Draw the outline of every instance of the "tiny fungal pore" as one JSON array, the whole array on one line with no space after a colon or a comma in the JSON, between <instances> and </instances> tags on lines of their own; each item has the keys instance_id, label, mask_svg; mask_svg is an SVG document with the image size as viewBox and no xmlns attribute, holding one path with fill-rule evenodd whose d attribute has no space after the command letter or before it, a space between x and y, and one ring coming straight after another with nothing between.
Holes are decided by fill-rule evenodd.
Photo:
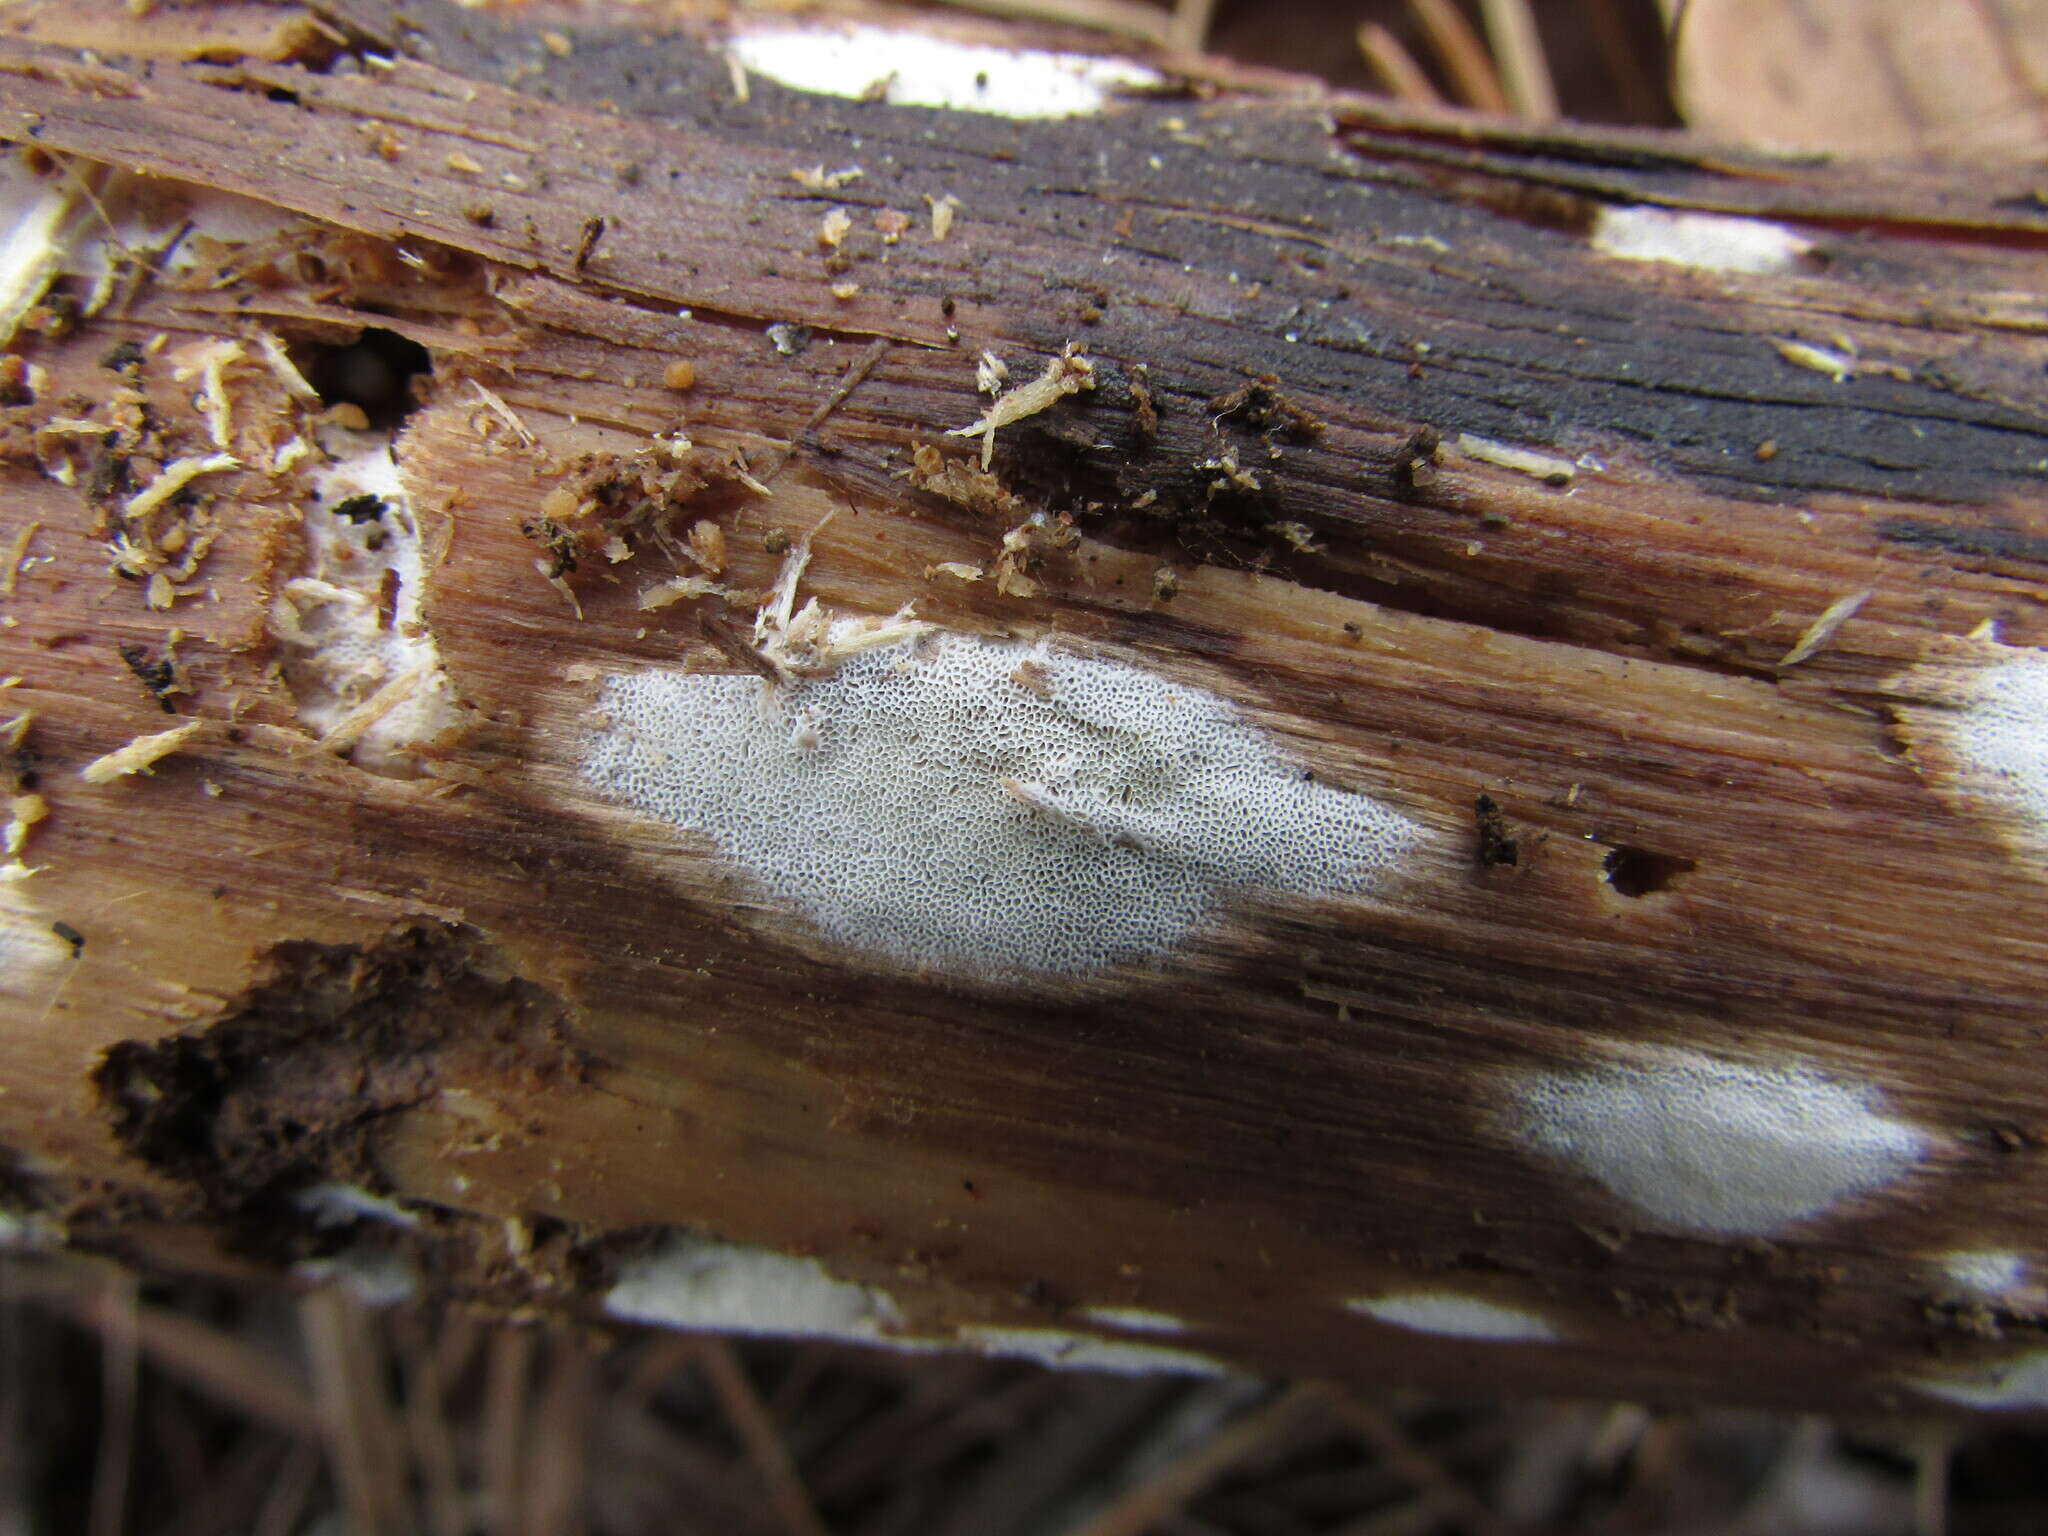
<instances>
[{"instance_id":1,"label":"tiny fungal pore","mask_svg":"<svg viewBox=\"0 0 2048 1536\"><path fill-rule=\"evenodd\" d=\"M1336 897L1370 891L1399 866L1421 836L1419 827L1371 799L1316 782L1221 697L1122 662L1070 655L1044 645L950 633L918 633L850 653L828 672L772 683L760 676L646 671L607 678L583 775L605 797L712 842L720 853L832 941L906 964L991 980L1077 974L1164 958L1198 924L1252 890Z\"/></svg>"},{"instance_id":2,"label":"tiny fungal pore","mask_svg":"<svg viewBox=\"0 0 2048 1536\"><path fill-rule=\"evenodd\" d=\"M1876 1088L1833 1079L1803 1066L1753 1066L1680 1049L1644 1049L1634 1059L1573 1071L1528 1071L1508 1076L1504 1129L1517 1143L1599 1181L1646 1223L1691 1233L1765 1236L1897 1180L1928 1154L1928 1139L1913 1126L1888 1114Z\"/></svg>"},{"instance_id":3,"label":"tiny fungal pore","mask_svg":"<svg viewBox=\"0 0 2048 1536\"><path fill-rule=\"evenodd\" d=\"M1344 1303L1347 1309L1396 1327L1437 1336L1497 1342L1554 1342L1559 1336L1551 1322L1534 1313L1467 1295L1445 1291L1411 1291L1371 1297L1355 1298Z\"/></svg>"}]
</instances>

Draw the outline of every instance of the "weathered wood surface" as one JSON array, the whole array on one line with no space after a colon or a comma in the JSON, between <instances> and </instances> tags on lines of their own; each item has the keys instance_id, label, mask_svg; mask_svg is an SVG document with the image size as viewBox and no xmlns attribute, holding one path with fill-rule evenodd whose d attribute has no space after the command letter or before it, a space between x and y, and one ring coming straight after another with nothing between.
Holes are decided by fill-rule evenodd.
<instances>
[{"instance_id":1,"label":"weathered wood surface","mask_svg":"<svg viewBox=\"0 0 2048 1536\"><path fill-rule=\"evenodd\" d=\"M348 48L227 6L243 43L132 58L39 40L34 8L0 42L0 135L74 168L241 195L293 219L306 261L219 248L220 275L140 284L70 334L16 344L47 376L7 408L0 545L35 524L0 630L0 724L27 709L18 765L45 803L8 902L0 1130L13 1198L87 1242L166 1262L278 1262L330 1245L290 1196L333 1179L423 1202L424 1225L391 1234L452 1294L589 1310L648 1231L682 1227L798 1254L892 1294L909 1336L969 1323L1089 1332L1083 1308L1138 1307L1184 1320L1181 1345L1264 1370L1865 1409L1918 1401L1906 1387L2015 1359L2044 1316L2034 1280L1960 1291L1940 1255L1994 1252L2043 1263L2042 865L2022 826L1944 753L1948 667L2044 638L2047 210L2023 168L1863 169L1714 152L1680 138L1536 133L1213 83L1038 124L750 87L690 32L587 24L554 48L485 15L353 2L310 9ZM600 675L711 657L699 603L642 610L640 592L676 569L652 541L544 580L550 492L637 477L652 435L684 431L702 489L676 512L722 529L733 590L770 588L787 538L823 524L800 590L831 608L1065 643L1214 691L1275 734L1320 782L1372 795L1425 829L1413 861L1371 897L1256 903L1153 969L1011 987L913 975L825 943L692 840L599 801L580 778ZM308 461L264 474L310 410L253 361L233 376L235 471L198 483L219 538L167 611L108 570L108 455L159 463L210 449L180 348L267 329L305 360L373 324L425 345L434 374L394 444L431 556L423 608L466 728L404 779L320 749L281 670L273 603L304 562ZM1514 1073L1581 1070L1645 1046L1815 1074L1876 1092L1924 1153L1900 1180L1763 1235L1674 1230L1513 1140L1501 1116ZM1614 259L1586 239L1599 206L1624 201L1791 219L1812 250L1771 275ZM1094 364L1095 386L997 434L993 481L974 481L975 356L992 347L1022 383L1071 342ZM1539 1314L1561 1343L1453 1341L1359 1317L1346 1298L1447 1292ZM169 719L204 722L151 776L84 784L77 769ZM1035 553L1027 585L991 579L1004 534L1037 509L1069 515L1079 542ZM147 419L104 455L52 445L49 422L134 414ZM1457 450L1460 433L1558 458L1562 485ZM1782 663L1831 603L1868 594L1810 658ZM176 690L155 698L121 650L175 662ZM162 337L131 377L102 365L112 346ZM859 165L860 179L812 191L790 173ZM932 486L915 447L941 445L955 477ZM808 346L784 356L767 326L808 326ZM959 199L943 241L926 199Z\"/></svg>"}]
</instances>

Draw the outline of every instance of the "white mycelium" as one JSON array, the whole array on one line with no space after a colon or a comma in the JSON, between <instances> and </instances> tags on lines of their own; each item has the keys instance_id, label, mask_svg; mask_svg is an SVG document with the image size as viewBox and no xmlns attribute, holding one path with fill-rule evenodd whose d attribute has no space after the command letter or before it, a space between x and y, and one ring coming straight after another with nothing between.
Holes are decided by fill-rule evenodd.
<instances>
[{"instance_id":1,"label":"white mycelium","mask_svg":"<svg viewBox=\"0 0 2048 1536\"><path fill-rule=\"evenodd\" d=\"M1345 1304L1348 1309L1401 1328L1440 1336L1501 1342L1549 1342L1557 1339L1556 1329L1545 1319L1531 1312L1449 1291L1419 1291L1353 1299Z\"/></svg>"},{"instance_id":2,"label":"white mycelium","mask_svg":"<svg viewBox=\"0 0 2048 1536\"><path fill-rule=\"evenodd\" d=\"M1221 698L1123 663L1066 655L1047 646L935 633L858 653L826 675L773 686L754 676L642 673L608 678L601 697L605 722L584 765L589 782L616 801L713 841L721 852L836 942L903 962L988 978L1077 973L1160 958L1236 894L1257 889L1306 894L1362 893L1380 880L1414 847L1420 829L1372 800L1316 783Z\"/></svg>"},{"instance_id":3,"label":"white mycelium","mask_svg":"<svg viewBox=\"0 0 2048 1536\"><path fill-rule=\"evenodd\" d=\"M934 35L866 25L824 26L778 24L741 32L729 40L728 51L745 69L801 91L861 99L878 89L891 104L945 108L1024 118L1062 117L1099 111L1115 89L1156 85L1161 78L1156 71L1118 59L965 43Z\"/></svg>"},{"instance_id":4,"label":"white mycelium","mask_svg":"<svg viewBox=\"0 0 2048 1536\"><path fill-rule=\"evenodd\" d=\"M1887 1115L1875 1088L1834 1080L1801 1066L1754 1067L1681 1050L1662 1050L1576 1072L1528 1072L1510 1077L1511 1105L1503 1120L1515 1139L1596 1179L1647 1221L1677 1230L1702 1233L1766 1235L1794 1222L1822 1214L1847 1197L1883 1187L1901 1176L1926 1154L1926 1139L1912 1125Z\"/></svg>"},{"instance_id":5,"label":"white mycelium","mask_svg":"<svg viewBox=\"0 0 2048 1536\"><path fill-rule=\"evenodd\" d=\"M736 1333L881 1342L881 1328L896 1317L893 1305L884 1294L832 1276L815 1260L709 1239L677 1235L648 1254L625 1263L605 1300L605 1309L615 1317L670 1327Z\"/></svg>"}]
</instances>

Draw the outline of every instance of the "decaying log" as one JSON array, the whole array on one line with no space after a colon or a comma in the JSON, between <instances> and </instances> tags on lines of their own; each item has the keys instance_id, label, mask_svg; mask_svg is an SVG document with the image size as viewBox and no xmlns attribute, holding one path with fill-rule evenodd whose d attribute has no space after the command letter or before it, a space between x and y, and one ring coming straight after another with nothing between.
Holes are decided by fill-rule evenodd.
<instances>
[{"instance_id":1,"label":"decaying log","mask_svg":"<svg viewBox=\"0 0 2048 1536\"><path fill-rule=\"evenodd\" d=\"M708 23L590 14L554 29L439 4L302 6L19 6L0 14L0 134L16 146L0 395L0 720L13 776L0 976L5 1232L181 1266L312 1265L512 1307L983 1346L1069 1359L1828 1407L2044 1407L2048 1080L2041 1067L2048 415L2039 169L1859 166L1718 151L1678 136L1529 131L1185 69L1052 121L791 90Z\"/></svg>"}]
</instances>

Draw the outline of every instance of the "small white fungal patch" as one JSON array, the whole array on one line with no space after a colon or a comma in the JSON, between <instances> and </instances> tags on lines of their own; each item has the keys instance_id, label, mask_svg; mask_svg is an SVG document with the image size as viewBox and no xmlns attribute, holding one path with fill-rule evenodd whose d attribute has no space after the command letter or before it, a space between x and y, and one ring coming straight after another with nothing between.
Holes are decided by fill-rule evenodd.
<instances>
[{"instance_id":1,"label":"small white fungal patch","mask_svg":"<svg viewBox=\"0 0 2048 1536\"><path fill-rule=\"evenodd\" d=\"M727 41L728 53L744 70L801 91L855 98L879 94L892 104L974 111L1019 118L1055 118L1098 112L1115 90L1158 86L1162 78L1156 71L1121 59L964 43L924 33L866 25L838 26L769 26L739 32Z\"/></svg>"},{"instance_id":2,"label":"small white fungal patch","mask_svg":"<svg viewBox=\"0 0 2048 1536\"><path fill-rule=\"evenodd\" d=\"M1261 889L1320 896L1365 892L1383 880L1419 841L1420 828L1370 799L1316 783L1221 698L1124 663L1068 655L1046 646L935 632L855 652L827 673L772 686L756 675L641 673L608 677L583 775L603 795L678 828L700 834L831 941L906 963L1000 981L1155 961L1240 893Z\"/></svg>"},{"instance_id":3,"label":"small white fungal patch","mask_svg":"<svg viewBox=\"0 0 2048 1536\"><path fill-rule=\"evenodd\" d=\"M1979 1250L1975 1251L1952 1251L1935 1256L1933 1264L1949 1284L1959 1289L1990 1297L2009 1295L2025 1285L2027 1262L2021 1254L2010 1251Z\"/></svg>"},{"instance_id":4,"label":"small white fungal patch","mask_svg":"<svg viewBox=\"0 0 2048 1536\"><path fill-rule=\"evenodd\" d=\"M1650 1223L1695 1233L1765 1235L1827 1211L1844 1199L1889 1185L1927 1155L1927 1139L1913 1126L1888 1115L1875 1088L1833 1080L1803 1066L1754 1067L1683 1050L1642 1050L1636 1059L1573 1072L1524 1072L1509 1076L1504 1128L1522 1145L1593 1177Z\"/></svg>"},{"instance_id":5,"label":"small white fungal patch","mask_svg":"<svg viewBox=\"0 0 2048 1536\"><path fill-rule=\"evenodd\" d=\"M299 1261L293 1267L294 1277L315 1285L339 1285L364 1306L378 1310L412 1301L418 1291L418 1277L411 1263L402 1255L368 1244L356 1244L333 1255Z\"/></svg>"},{"instance_id":6,"label":"small white fungal patch","mask_svg":"<svg viewBox=\"0 0 2048 1536\"><path fill-rule=\"evenodd\" d=\"M2048 1410L2048 1350L2037 1349L2020 1355L2010 1361L1950 1379L1922 1378L1911 1384L1926 1394L1963 1406L1988 1410Z\"/></svg>"},{"instance_id":7,"label":"small white fungal patch","mask_svg":"<svg viewBox=\"0 0 2048 1536\"><path fill-rule=\"evenodd\" d=\"M881 1330L896 1320L895 1306L884 1293L830 1276L818 1261L700 1237L672 1236L653 1252L624 1263L603 1305L614 1317L666 1327L754 1335L825 1338L890 1343Z\"/></svg>"},{"instance_id":8,"label":"small white fungal patch","mask_svg":"<svg viewBox=\"0 0 2048 1536\"><path fill-rule=\"evenodd\" d=\"M1175 1316L1149 1309L1130 1307L1102 1306L1081 1309L1080 1315L1092 1323L1132 1332L1175 1334L1187 1331L1187 1323Z\"/></svg>"},{"instance_id":9,"label":"small white fungal patch","mask_svg":"<svg viewBox=\"0 0 2048 1536\"><path fill-rule=\"evenodd\" d=\"M1554 1342L1559 1336L1551 1323L1537 1314L1471 1296L1441 1291L1420 1291L1352 1299L1345 1303L1347 1309L1400 1328L1439 1336L1500 1342Z\"/></svg>"},{"instance_id":10,"label":"small white fungal patch","mask_svg":"<svg viewBox=\"0 0 2048 1536\"><path fill-rule=\"evenodd\" d=\"M1989 778L1995 796L2038 836L2048 832L2048 652L2001 646L1995 649L2011 658L1977 669L1962 682L1962 708L1952 716L1946 732L1951 749Z\"/></svg>"},{"instance_id":11,"label":"small white fungal patch","mask_svg":"<svg viewBox=\"0 0 2048 1536\"><path fill-rule=\"evenodd\" d=\"M357 766L389 777L413 777L422 771L419 751L458 735L464 717L432 636L421 617L424 565L418 526L395 464L383 441L316 474L314 502L302 510L308 557L304 574L286 582L271 612L271 631L284 647L283 674L296 699L301 719L328 751L347 752Z\"/></svg>"},{"instance_id":12,"label":"small white fungal patch","mask_svg":"<svg viewBox=\"0 0 2048 1536\"><path fill-rule=\"evenodd\" d=\"M965 1325L958 1330L959 1339L988 1355L1032 1360L1051 1367L1100 1370L1122 1374L1173 1374L1219 1376L1231 1374L1231 1366L1199 1353L1152 1344L1110 1340L1048 1328Z\"/></svg>"},{"instance_id":13,"label":"small white fungal patch","mask_svg":"<svg viewBox=\"0 0 2048 1536\"><path fill-rule=\"evenodd\" d=\"M1813 243L1780 224L1746 217L1639 206L1601 206L1596 213L1590 241L1594 250L1623 259L1663 262L1709 270L1763 274L1796 270Z\"/></svg>"},{"instance_id":14,"label":"small white fungal patch","mask_svg":"<svg viewBox=\"0 0 2048 1536\"><path fill-rule=\"evenodd\" d=\"M406 1228L417 1228L420 1217L395 1199L377 1195L357 1185L330 1181L312 1185L292 1196L295 1207L310 1217L316 1228L324 1230L343 1227L365 1220Z\"/></svg>"}]
</instances>

